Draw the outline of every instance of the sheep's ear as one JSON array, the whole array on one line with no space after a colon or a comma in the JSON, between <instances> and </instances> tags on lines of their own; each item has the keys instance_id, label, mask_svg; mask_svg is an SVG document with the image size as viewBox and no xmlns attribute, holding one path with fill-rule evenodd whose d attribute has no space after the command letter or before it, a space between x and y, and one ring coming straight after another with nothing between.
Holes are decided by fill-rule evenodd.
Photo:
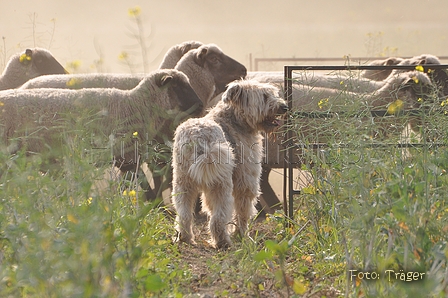
<instances>
[{"instance_id":1,"label":"sheep's ear","mask_svg":"<svg viewBox=\"0 0 448 298\"><path fill-rule=\"evenodd\" d=\"M192 49L192 45L188 43L184 45L180 48L180 50L182 54L182 56L184 55Z\"/></svg>"},{"instance_id":2,"label":"sheep's ear","mask_svg":"<svg viewBox=\"0 0 448 298\"><path fill-rule=\"evenodd\" d=\"M408 77L403 81L402 86L412 86L418 83L418 80L416 76L411 76L413 77Z\"/></svg>"},{"instance_id":3,"label":"sheep's ear","mask_svg":"<svg viewBox=\"0 0 448 298\"><path fill-rule=\"evenodd\" d=\"M163 75L157 82L157 86L160 87L167 85L173 78L173 76L169 75Z\"/></svg>"},{"instance_id":4,"label":"sheep's ear","mask_svg":"<svg viewBox=\"0 0 448 298\"><path fill-rule=\"evenodd\" d=\"M394 58L390 58L386 60L386 64L385 65L387 66L396 64L396 60Z\"/></svg>"},{"instance_id":5,"label":"sheep's ear","mask_svg":"<svg viewBox=\"0 0 448 298\"><path fill-rule=\"evenodd\" d=\"M203 66L205 62L207 53L208 53L208 47L200 47L199 49L198 47L198 51L196 55L196 61L198 65Z\"/></svg>"}]
</instances>

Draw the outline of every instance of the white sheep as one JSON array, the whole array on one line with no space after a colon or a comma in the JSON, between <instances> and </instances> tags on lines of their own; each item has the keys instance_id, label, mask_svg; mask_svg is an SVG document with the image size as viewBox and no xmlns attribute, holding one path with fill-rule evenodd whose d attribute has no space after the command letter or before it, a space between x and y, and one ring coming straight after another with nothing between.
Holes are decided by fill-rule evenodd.
<instances>
[{"instance_id":1,"label":"white sheep","mask_svg":"<svg viewBox=\"0 0 448 298\"><path fill-rule=\"evenodd\" d=\"M221 49L215 45L203 45L197 49L191 50L183 56L174 69L181 71L187 75L194 90L202 101L205 106L216 92L220 93L224 91L227 84L246 75L247 71L245 67L241 64L223 53ZM130 87L140 81L142 75L132 76L134 75L110 74L79 74L75 75L52 75L34 79L23 85L22 88L82 88L99 87L108 88L113 87L122 89ZM160 189L160 181L155 177L156 189Z\"/></svg>"},{"instance_id":2,"label":"white sheep","mask_svg":"<svg viewBox=\"0 0 448 298\"><path fill-rule=\"evenodd\" d=\"M426 67L421 67L420 71L426 73L430 78L437 88L440 96L443 98L448 96L448 76L447 69L432 69L429 65L441 65L440 59L436 56L429 54L421 54L423 55L413 56L414 57L404 59L396 65L403 66L401 65L410 66L426 65ZM410 70L404 69L394 69L389 76L395 76L396 74L409 71Z\"/></svg>"},{"instance_id":3,"label":"white sheep","mask_svg":"<svg viewBox=\"0 0 448 298\"><path fill-rule=\"evenodd\" d=\"M300 72L292 72L292 78L294 84L306 85L314 87L321 87L359 93L370 93L376 91L385 85L386 81L377 81L359 77L356 72L336 74L324 74L307 71ZM248 79L254 79L260 82L265 82L277 84L283 84L284 80L284 72L249 72L247 76Z\"/></svg>"},{"instance_id":4,"label":"white sheep","mask_svg":"<svg viewBox=\"0 0 448 298\"><path fill-rule=\"evenodd\" d=\"M359 93L371 93L383 87L387 82L387 78L396 76L399 73L411 71L408 69L391 69L387 70L363 70L358 76L356 72L348 72L337 74L322 74L314 72L305 71L301 72L293 72L293 83L317 87L321 87L342 90ZM382 60L378 60L372 61L369 65L381 66L382 65L396 65L400 66L405 65L440 65L441 63L438 57L428 54L424 54L405 59L403 58L392 57ZM254 79L261 82L268 82L278 84L284 83L284 72L250 72L246 75L248 79ZM448 76L446 70L440 69L427 69L422 70L427 73L431 72L430 77L433 81L442 91L442 95L448 95Z\"/></svg>"},{"instance_id":5,"label":"white sheep","mask_svg":"<svg viewBox=\"0 0 448 298\"><path fill-rule=\"evenodd\" d=\"M116 73L112 74L104 73L91 73L87 74L78 74L56 75L44 75L30 80L21 86L20 89L54 88L69 89L98 88L115 88L123 90L130 90L136 87L145 76L145 74L126 74Z\"/></svg>"},{"instance_id":6,"label":"white sheep","mask_svg":"<svg viewBox=\"0 0 448 298\"><path fill-rule=\"evenodd\" d=\"M188 41L172 46L167 52L162 60L161 65L160 63L159 69L173 69L184 54L193 49L195 49L203 45L203 43L198 41Z\"/></svg>"},{"instance_id":7,"label":"white sheep","mask_svg":"<svg viewBox=\"0 0 448 298\"><path fill-rule=\"evenodd\" d=\"M416 71L412 71L389 77L385 85L378 90L367 94L362 94L326 88L322 88L293 84L292 112L308 113L317 112L340 112L350 110L355 113L354 109L359 108L366 110L387 110L391 112L398 112L398 110L412 109L418 107L425 94L430 94L434 86L426 74ZM280 134L276 139L268 138L265 143L265 152L266 156L264 161L261 188L264 199L270 206L278 205L279 201L268 181L272 168L280 168L284 166L283 151L283 138ZM299 117L293 121L295 122L294 130L300 134L299 138L303 142L309 141L322 143L328 141L328 137L332 138L339 128L329 127L329 121L324 119L313 119L305 117ZM394 128L391 122L396 122L397 118L392 119L380 117L373 121L380 123L377 137L384 137L394 132L401 133L401 126ZM302 161L298 155L294 154L289 161L300 167ZM395 103L396 109L388 108ZM319 135L319 140L313 139Z\"/></svg>"},{"instance_id":8,"label":"white sheep","mask_svg":"<svg viewBox=\"0 0 448 298\"><path fill-rule=\"evenodd\" d=\"M403 108L411 108L416 107L417 99L422 96L424 91L429 93L429 88L435 87L427 75L418 71L409 71L402 73L397 73L388 77L383 86L377 90L373 92L365 94L343 91L335 89L315 87L297 84L293 84L293 102L294 110L314 112L314 111L334 109L339 106L344 109L348 104L347 99L353 99L357 102L360 98L364 104L368 107L376 109L386 109L387 105L398 99L402 100L405 105ZM422 92L416 93L416 85L425 87ZM325 102L320 101L325 100Z\"/></svg>"},{"instance_id":9,"label":"white sheep","mask_svg":"<svg viewBox=\"0 0 448 298\"><path fill-rule=\"evenodd\" d=\"M12 56L8 62L0 78L0 90L3 90L17 88L30 79L43 75L50 74L65 74L67 72L57 60L53 56L49 51L41 48L35 48L33 49L27 49L22 53L18 53Z\"/></svg>"},{"instance_id":10,"label":"white sheep","mask_svg":"<svg viewBox=\"0 0 448 298\"><path fill-rule=\"evenodd\" d=\"M1 135L9 153L15 153L23 147L30 153L48 154L52 158L59 158L54 156L67 141L66 135L71 135L70 126L62 123L73 121L86 120L83 124L85 131L95 136L96 140L103 140L107 146L111 140L115 140L112 148L115 161L122 171L134 169L138 156L147 159L147 152L144 148L148 146L148 142L155 140L161 143L172 140L173 132L176 126L187 117L199 115L202 109L202 102L192 88L186 75L176 70L159 70L151 73L141 81L139 85L131 90L107 89L83 89L79 90L57 89L37 89L29 90L15 89L0 92L1 109L0 114L0 125ZM138 155L135 150L135 143L137 139L139 146Z\"/></svg>"},{"instance_id":11,"label":"white sheep","mask_svg":"<svg viewBox=\"0 0 448 298\"><path fill-rule=\"evenodd\" d=\"M187 75L193 88L203 102L205 107L209 103L212 97L224 91L227 84L234 80L245 77L247 72L246 68L240 63L223 53L221 49L212 43L208 45L203 45L196 49L191 50L182 57L175 67L175 69L181 71ZM47 88L68 88L72 89L89 88L107 88L130 89L137 85L144 75L110 74L73 74L71 75L48 75L33 79L24 84L21 88L24 89Z\"/></svg>"},{"instance_id":12,"label":"white sheep","mask_svg":"<svg viewBox=\"0 0 448 298\"><path fill-rule=\"evenodd\" d=\"M29 81L20 88L25 89L48 88L66 88L70 89L93 88L116 88L124 90L129 90L135 87L145 75L143 74L118 74L96 73L90 74L72 74L68 76L61 76L57 75L44 77ZM177 63L185 53L192 49L200 47L203 43L196 41L187 41L171 47L165 55L158 69L174 69Z\"/></svg>"}]
</instances>

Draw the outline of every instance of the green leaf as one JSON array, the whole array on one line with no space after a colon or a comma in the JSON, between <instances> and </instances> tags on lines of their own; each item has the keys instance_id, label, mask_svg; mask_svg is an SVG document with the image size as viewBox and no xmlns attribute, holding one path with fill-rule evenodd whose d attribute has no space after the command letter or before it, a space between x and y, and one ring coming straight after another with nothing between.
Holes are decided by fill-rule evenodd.
<instances>
[{"instance_id":1,"label":"green leaf","mask_svg":"<svg viewBox=\"0 0 448 298\"><path fill-rule=\"evenodd\" d=\"M164 288L166 285L160 276L156 274L154 274L147 277L145 283L145 289L152 292L157 292Z\"/></svg>"},{"instance_id":2,"label":"green leaf","mask_svg":"<svg viewBox=\"0 0 448 298\"><path fill-rule=\"evenodd\" d=\"M260 251L254 256L254 260L258 262L259 262L272 259L272 253L265 251Z\"/></svg>"},{"instance_id":3,"label":"green leaf","mask_svg":"<svg viewBox=\"0 0 448 298\"><path fill-rule=\"evenodd\" d=\"M296 279L295 278L292 287L293 290L295 294L302 295L306 292L307 289L305 285Z\"/></svg>"}]
</instances>

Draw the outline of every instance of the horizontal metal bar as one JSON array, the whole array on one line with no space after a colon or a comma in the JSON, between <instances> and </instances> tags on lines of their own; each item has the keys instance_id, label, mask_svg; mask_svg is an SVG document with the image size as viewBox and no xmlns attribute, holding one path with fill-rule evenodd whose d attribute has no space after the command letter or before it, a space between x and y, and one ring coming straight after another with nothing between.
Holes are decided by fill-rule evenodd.
<instances>
[{"instance_id":1,"label":"horizontal metal bar","mask_svg":"<svg viewBox=\"0 0 448 298\"><path fill-rule=\"evenodd\" d=\"M370 61L382 59L387 59L387 57L352 57L348 56L346 57L338 57L330 58L332 57L316 58L254 58L255 63L260 62L287 62L294 61L298 62L325 61L346 61L357 60ZM448 60L448 56L436 56L441 60ZM400 57L406 59L413 58L410 56L406 57Z\"/></svg>"},{"instance_id":2,"label":"horizontal metal bar","mask_svg":"<svg viewBox=\"0 0 448 298\"><path fill-rule=\"evenodd\" d=\"M304 66L285 66L285 71L321 70L387 70L396 69L411 70L415 70L416 65L385 65L387 66L381 65L356 65L334 66L315 66L306 65ZM418 66L420 66L424 69L448 69L448 65L444 64L423 64ZM291 79L291 76L288 77Z\"/></svg>"},{"instance_id":3,"label":"horizontal metal bar","mask_svg":"<svg viewBox=\"0 0 448 298\"><path fill-rule=\"evenodd\" d=\"M313 149L313 150L317 149L330 148L334 149L345 148L387 148L391 147L402 148L421 148L428 147L426 148L441 147L447 147L448 143L373 143L357 145L341 143L337 144L332 144L331 146L327 143L320 143L300 144L296 143L290 147L296 148L307 149Z\"/></svg>"},{"instance_id":4,"label":"horizontal metal bar","mask_svg":"<svg viewBox=\"0 0 448 298\"><path fill-rule=\"evenodd\" d=\"M357 114L343 111L339 112L313 112L295 111L291 113L295 116L302 118L330 118L343 116L347 116L351 118L356 118L367 117L367 114ZM416 109L412 109L410 110L406 110L400 111L398 115L393 115L389 114L387 110L374 110L367 112L373 117L397 117L401 116L410 115L415 116L424 114L424 111Z\"/></svg>"}]
</instances>

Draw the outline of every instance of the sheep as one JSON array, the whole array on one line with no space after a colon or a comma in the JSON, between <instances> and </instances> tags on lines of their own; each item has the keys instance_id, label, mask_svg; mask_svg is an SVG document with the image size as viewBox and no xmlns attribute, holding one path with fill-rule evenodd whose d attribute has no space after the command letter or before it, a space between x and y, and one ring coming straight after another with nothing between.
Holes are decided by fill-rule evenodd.
<instances>
[{"instance_id":1,"label":"sheep","mask_svg":"<svg viewBox=\"0 0 448 298\"><path fill-rule=\"evenodd\" d=\"M293 72L293 80L294 84L298 84L307 85L315 87L322 87L361 93L371 93L383 87L386 83L388 78L396 76L399 73L410 71L409 69L392 69L388 70L364 70L358 76L353 73L332 75L309 72ZM436 56L428 54L425 54L405 59L403 58L392 57L382 60L375 60L368 65L396 65L400 66L405 65L441 65L440 60ZM446 70L442 69L427 69L422 70L429 75L432 80L439 89L442 96L448 96L448 75ZM269 82L279 84L283 83L285 75L281 72L249 72L247 76L248 80L252 78L262 82Z\"/></svg>"},{"instance_id":2,"label":"sheep","mask_svg":"<svg viewBox=\"0 0 448 298\"><path fill-rule=\"evenodd\" d=\"M324 106L333 108L337 106L345 107L347 103L345 99L350 98L361 99L369 106L376 109L385 108L389 104L397 99L405 100L406 108L411 108L415 107L418 98L414 89L416 84L420 86L428 87L433 85L431 81L427 75L418 71L407 71L409 72L399 73L389 77L383 86L377 90L371 93L363 94L356 93L327 88L322 88L297 84L293 84L293 104L299 111L316 111L316 109L325 110ZM328 103L324 105L317 105L324 98ZM419 95L423 95L420 91Z\"/></svg>"},{"instance_id":3,"label":"sheep","mask_svg":"<svg viewBox=\"0 0 448 298\"><path fill-rule=\"evenodd\" d=\"M340 112L347 109L347 106L353 106L354 109L356 103L365 109L378 110L385 110L398 99L403 100L403 105L402 109L410 109L418 107L420 103L419 99L428 94L433 85L426 74L416 71L404 73L388 78L385 85L378 90L374 92L366 94L361 94L326 88L322 88L296 84L293 85L292 111L304 112L329 111ZM263 167L261 189L264 199L269 207L279 205L278 199L268 181L270 172L274 168L280 168L285 165L282 157L283 139L280 133L276 138L266 138L265 145L265 156ZM323 118L321 122L318 118L313 120L306 118L297 118L294 130L300 133L299 139L304 142L317 134L321 136L318 142L326 142L328 137L334 137L335 130L332 127L327 133L323 127L329 126ZM393 128L388 121L388 117L375 119L381 125L377 137L383 137L390 134ZM296 165L303 163L298 154L292 156L290 162ZM312 142L316 142L313 138Z\"/></svg>"},{"instance_id":4,"label":"sheep","mask_svg":"<svg viewBox=\"0 0 448 298\"><path fill-rule=\"evenodd\" d=\"M359 93L370 93L379 89L385 85L386 81L376 81L356 76L355 73L341 74L322 74L305 71L298 73L293 71L293 83L295 84L306 85L316 87L321 87ZM260 82L266 82L278 84L282 84L284 81L284 73L276 72L264 72L256 73L252 72L247 75L247 79L254 79Z\"/></svg>"},{"instance_id":5,"label":"sheep","mask_svg":"<svg viewBox=\"0 0 448 298\"><path fill-rule=\"evenodd\" d=\"M220 48L214 44L209 44L198 47L200 48L191 50L180 59L175 68L182 71L190 78L198 78L191 81L192 86L200 98L203 99L204 107L208 108L215 106L210 104L213 97L215 97L225 91L228 83L238 79L245 78L247 74L247 69L241 64L232 58L224 54ZM197 63L191 63L192 60Z\"/></svg>"},{"instance_id":6,"label":"sheep","mask_svg":"<svg viewBox=\"0 0 448 298\"><path fill-rule=\"evenodd\" d=\"M175 69L184 73L189 77L191 85L205 106L216 92L220 93L224 91L227 84L234 80L245 76L247 72L246 68L238 62L224 54L220 48L213 44L208 45L203 45L197 49L192 50L185 54L177 64ZM34 79L23 85L22 89L35 88L81 88L102 87L104 88L113 87L121 89L131 87L141 79L141 75L135 76L129 75L83 74L77 75L52 75ZM161 184L154 179L157 188Z\"/></svg>"},{"instance_id":7,"label":"sheep","mask_svg":"<svg viewBox=\"0 0 448 298\"><path fill-rule=\"evenodd\" d=\"M361 71L360 76L364 78L377 81L381 81L384 80L391 74L392 70L375 70L369 69L371 70L365 70ZM385 59L375 60L366 65L375 66L383 66L396 65L400 63L404 60L403 58L395 57L390 57Z\"/></svg>"},{"instance_id":8,"label":"sheep","mask_svg":"<svg viewBox=\"0 0 448 298\"><path fill-rule=\"evenodd\" d=\"M144 74L111 74L95 73L93 74L75 74L68 76L47 76L34 80L29 81L20 88L24 89L47 88L66 88L70 89L93 88L116 88L124 90L129 90L135 88L144 76ZM181 57L190 50L200 47L203 43L196 41L188 41L176 45L170 48L165 55L158 69L174 69Z\"/></svg>"},{"instance_id":9,"label":"sheep","mask_svg":"<svg viewBox=\"0 0 448 298\"><path fill-rule=\"evenodd\" d=\"M228 56L224 54L220 48L213 44L203 45L196 49L191 50L182 57L176 65L174 69L181 71L187 75L193 88L203 102L205 107L209 103L212 97L224 91L227 84L234 80L245 77L247 72L246 68L240 63ZM29 81L20 88L24 89L47 88L67 88L71 89L90 88L106 88L131 89L137 85L144 75L110 74L74 74L72 75L49 75L40 77Z\"/></svg>"},{"instance_id":10,"label":"sheep","mask_svg":"<svg viewBox=\"0 0 448 298\"><path fill-rule=\"evenodd\" d=\"M192 88L186 75L176 70L158 70L149 74L133 90L105 89L86 89L78 90L56 89L38 89L28 90L16 89L0 92L1 109L0 114L0 134L9 153L16 153L23 148L29 153L48 153L50 160L57 160L58 156L53 156L67 141L65 134L70 135L70 126L60 125L71 120L91 119L83 124L87 132L95 135L95 139L113 143L112 149L115 162L123 172L134 169L139 155L144 159L148 159L147 153L143 149L148 145L148 141L154 140L160 143L172 140L175 127L182 121L188 117L197 116L201 113L203 104ZM135 151L134 140L138 140L138 155Z\"/></svg>"},{"instance_id":11,"label":"sheep","mask_svg":"<svg viewBox=\"0 0 448 298\"><path fill-rule=\"evenodd\" d=\"M118 74L96 73L89 74L80 74L58 75L45 75L30 80L21 86L20 89L54 88L69 89L98 88L115 88L123 90L131 90L137 86L145 76L144 74Z\"/></svg>"},{"instance_id":12,"label":"sheep","mask_svg":"<svg viewBox=\"0 0 448 298\"><path fill-rule=\"evenodd\" d=\"M441 96L444 97L448 96L448 75L446 69L432 69L427 67L426 69L420 69L424 72L428 74L435 85L436 85ZM421 65L440 65L441 63L439 58L433 55L429 54L423 54L421 55L415 56L407 59L403 59L398 65L410 65L414 66ZM407 71L408 70L394 69L391 75L398 73Z\"/></svg>"},{"instance_id":13,"label":"sheep","mask_svg":"<svg viewBox=\"0 0 448 298\"><path fill-rule=\"evenodd\" d=\"M67 72L57 60L53 56L49 51L41 48L35 48L33 49L26 49L24 53L18 53L12 56L8 62L0 78L0 90L12 89L20 86L30 79L43 75L50 74L65 74Z\"/></svg>"},{"instance_id":14,"label":"sheep","mask_svg":"<svg viewBox=\"0 0 448 298\"><path fill-rule=\"evenodd\" d=\"M165 55L159 67L159 69L173 69L184 54L193 49L195 49L203 45L203 43L198 41L187 41L180 44L178 44L170 48Z\"/></svg>"}]
</instances>

